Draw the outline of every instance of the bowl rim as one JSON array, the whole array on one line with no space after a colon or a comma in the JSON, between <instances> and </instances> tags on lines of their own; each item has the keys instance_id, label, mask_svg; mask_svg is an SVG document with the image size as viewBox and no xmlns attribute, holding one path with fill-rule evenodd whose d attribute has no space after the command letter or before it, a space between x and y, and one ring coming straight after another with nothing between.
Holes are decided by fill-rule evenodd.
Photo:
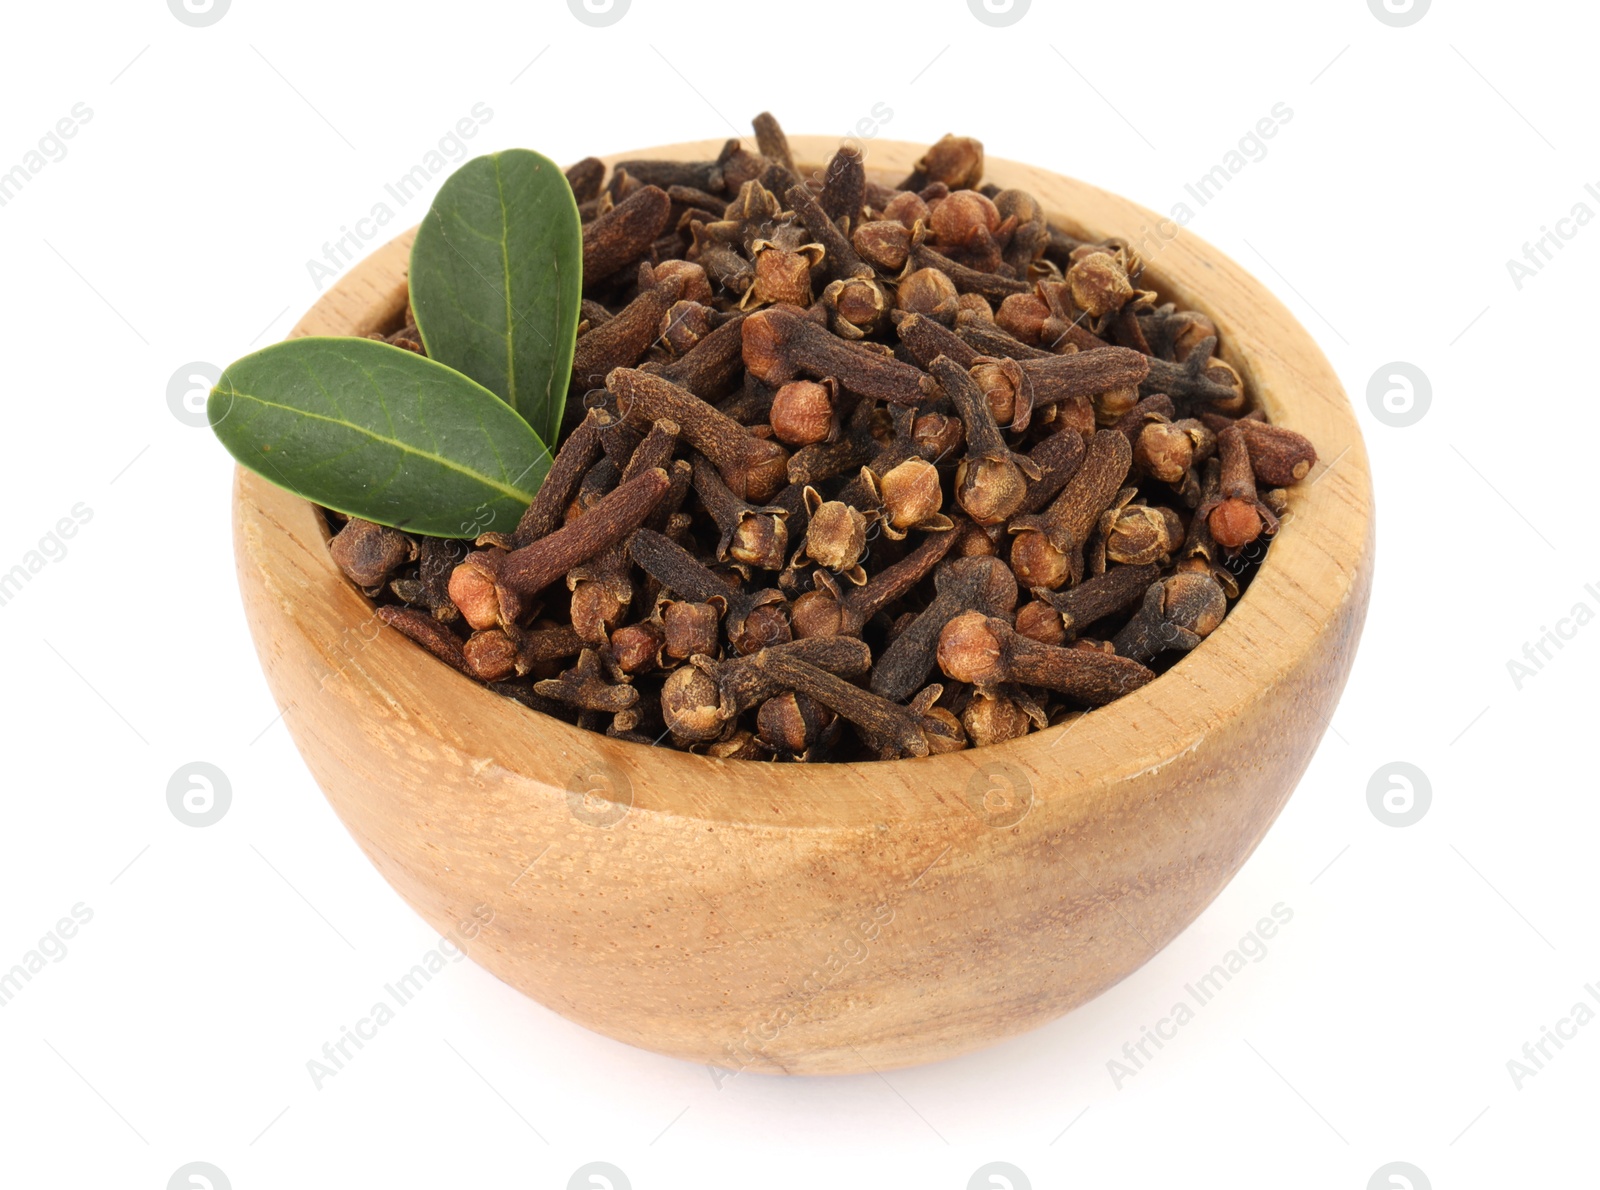
<instances>
[{"instance_id":1,"label":"bowl rim","mask_svg":"<svg viewBox=\"0 0 1600 1190\"><path fill-rule=\"evenodd\" d=\"M1158 252L1141 254L1161 299L1206 312L1217 324L1224 359L1238 369L1272 421L1308 434L1320 454L1314 474L1289 491L1289 507L1270 556L1220 627L1199 647L1142 689L1071 721L1006 743L923 758L784 766L715 758L614 739L543 715L528 733L530 710L458 674L397 633L382 633L370 644L373 660L339 676L383 698L383 665L430 665L438 696L411 708L416 725L480 770L486 765L566 797L593 795L632 810L724 823L851 831L880 829L889 818L970 814L970 792L985 789L994 773L1029 782L1030 802L1109 796L1120 781L1144 775L1201 746L1211 728L1235 715L1271 712L1272 693L1300 670L1325 627L1345 621L1350 602L1364 601L1374 548L1370 468L1354 410L1328 361L1304 326L1248 271L1174 221L1097 187L1034 166L990 157L984 181L1031 191L1057 225L1084 238L1157 236ZM412 228L368 255L319 298L288 336L373 333L403 311ZM325 547L327 527L312 504L239 467L234 496L242 517L252 507L292 533L314 556L310 569L350 630L372 616L372 604L337 571ZM926 147L877 138L867 143L870 177L893 184ZM710 140L611 154L605 164L640 157L703 159L715 157L724 141ZM838 146L834 137L789 136L796 159L809 172ZM929 804L910 807L896 792L903 787L929 790ZM470 722L451 721L450 711L474 697ZM242 576L251 559L241 537L237 560Z\"/></svg>"}]
</instances>

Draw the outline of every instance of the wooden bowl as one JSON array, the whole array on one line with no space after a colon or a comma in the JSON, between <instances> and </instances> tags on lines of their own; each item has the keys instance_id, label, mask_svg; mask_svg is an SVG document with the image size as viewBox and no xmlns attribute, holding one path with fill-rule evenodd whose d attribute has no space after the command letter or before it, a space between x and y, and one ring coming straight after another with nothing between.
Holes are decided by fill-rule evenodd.
<instances>
[{"instance_id":1,"label":"wooden bowl","mask_svg":"<svg viewBox=\"0 0 1600 1190\"><path fill-rule=\"evenodd\" d=\"M244 603L268 682L306 763L357 842L401 896L441 933L483 922L464 949L494 974L565 1017L630 1044L726 1069L810 1074L879 1070L941 1059L1046 1023L1104 991L1148 961L1209 905L1260 841L1304 771L1345 682L1367 607L1374 552L1368 461L1348 398L1313 339L1260 283L1204 242L1145 209L1102 190L1029 166L990 160L987 179L1031 191L1062 226L1094 238L1114 234L1139 243L1160 294L1214 318L1225 349L1273 420L1309 435L1324 460L1298 488L1265 565L1219 630L1156 682L1075 722L1002 745L925 759L811 766L729 762L612 740L536 714L461 677L376 620L370 605L333 567L321 516L307 503L242 470L235 486L235 550ZM404 302L409 233L374 253L317 303L292 333L360 335L394 326ZM876 179L897 182L922 150L877 140L867 146ZM628 155L709 159L720 146L708 140ZM799 160L824 162L837 142L795 137Z\"/></svg>"}]
</instances>

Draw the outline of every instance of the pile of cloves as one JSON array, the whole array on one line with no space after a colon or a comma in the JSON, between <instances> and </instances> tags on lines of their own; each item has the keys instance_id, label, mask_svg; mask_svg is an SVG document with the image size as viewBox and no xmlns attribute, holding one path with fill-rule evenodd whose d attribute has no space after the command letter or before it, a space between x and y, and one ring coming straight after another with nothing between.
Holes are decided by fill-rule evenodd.
<instances>
[{"instance_id":1,"label":"pile of cloves","mask_svg":"<svg viewBox=\"0 0 1600 1190\"><path fill-rule=\"evenodd\" d=\"M776 120L757 117L755 148L731 139L713 162L627 161L610 170L589 158L567 172L583 221L585 295L563 436L548 476L518 525L463 541L421 538L351 518L331 538L341 570L378 602L378 615L450 666L537 711L622 739L727 758L826 761L922 756L1012 739L1065 721L1148 683L1216 628L1259 564L1285 510L1285 487L1305 478L1317 455L1303 435L1266 423L1237 371L1219 358L1213 321L1139 288L1143 264L1124 241L1083 242L1050 222L1031 194L984 184L981 143L947 135L894 187L869 179L860 149L846 144L816 173L798 168ZM409 322L386 339L420 352L420 336Z\"/></svg>"}]
</instances>

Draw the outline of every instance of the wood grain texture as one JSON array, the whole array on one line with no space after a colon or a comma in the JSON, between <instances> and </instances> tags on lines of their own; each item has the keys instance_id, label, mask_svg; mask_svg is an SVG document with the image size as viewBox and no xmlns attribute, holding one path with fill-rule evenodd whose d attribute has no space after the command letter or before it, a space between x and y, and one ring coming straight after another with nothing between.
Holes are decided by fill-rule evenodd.
<instances>
[{"instance_id":1,"label":"wood grain texture","mask_svg":"<svg viewBox=\"0 0 1600 1190\"><path fill-rule=\"evenodd\" d=\"M360 846L400 895L441 932L476 913L494 916L467 950L477 962L559 1014L622 1041L725 1069L798 1073L878 1071L947 1057L1045 1023L1118 983L1191 923L1238 870L1278 814L1310 759L1347 677L1367 605L1374 552L1368 460L1346 394L1310 336L1255 278L1186 230L1160 241L1161 217L1111 194L1033 167L991 160L988 179L1029 190L1068 228L1140 241L1161 294L1213 317L1226 349L1274 420L1309 435L1324 461L1296 490L1268 561L1221 629L1158 681L1073 723L1000 746L917 760L808 767L725 762L611 740L537 715L470 683L377 623L368 604L331 565L320 520L308 504L240 470L235 491L235 542L241 590L266 676L307 765ZM392 325L403 307L408 234L376 252L315 305L294 334L357 334ZM868 161L879 181L897 182L922 148L872 141ZM984 791L1017 783L1031 800L1019 822L985 809ZM616 156L711 158L720 146L711 141ZM832 141L795 137L798 160L825 161Z\"/></svg>"}]
</instances>

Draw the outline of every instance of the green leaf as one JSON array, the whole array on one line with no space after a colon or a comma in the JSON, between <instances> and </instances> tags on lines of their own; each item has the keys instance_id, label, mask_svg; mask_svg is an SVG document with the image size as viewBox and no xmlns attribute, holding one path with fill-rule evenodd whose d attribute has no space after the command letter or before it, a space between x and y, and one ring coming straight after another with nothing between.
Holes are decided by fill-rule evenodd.
<instances>
[{"instance_id":1,"label":"green leaf","mask_svg":"<svg viewBox=\"0 0 1600 1190\"><path fill-rule=\"evenodd\" d=\"M331 509L423 535L472 538L487 530L510 532L543 480L551 458L547 448L518 414L490 391L441 363L376 340L308 337L277 344L236 361L224 371L208 400L208 417L215 434L236 460L275 484Z\"/></svg>"},{"instance_id":2,"label":"green leaf","mask_svg":"<svg viewBox=\"0 0 1600 1190\"><path fill-rule=\"evenodd\" d=\"M517 148L470 160L446 181L422 223L413 246L410 273L411 303L428 355L478 381L516 409L548 444L557 441L569 384L582 290L582 230L576 203L563 172L546 157Z\"/></svg>"}]
</instances>

